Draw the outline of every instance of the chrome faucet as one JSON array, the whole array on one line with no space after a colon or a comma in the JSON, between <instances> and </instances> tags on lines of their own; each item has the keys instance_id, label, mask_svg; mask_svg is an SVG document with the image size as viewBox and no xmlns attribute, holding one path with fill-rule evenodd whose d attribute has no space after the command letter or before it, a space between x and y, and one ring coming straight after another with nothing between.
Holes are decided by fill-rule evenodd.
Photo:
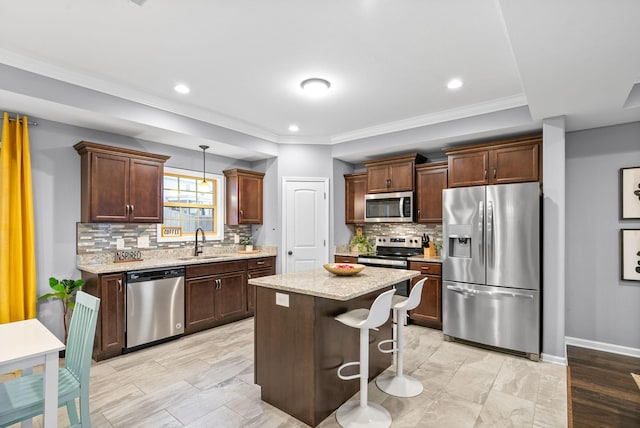
<instances>
[{"instance_id":1,"label":"chrome faucet","mask_svg":"<svg viewBox=\"0 0 640 428\"><path fill-rule=\"evenodd\" d=\"M194 256L198 256L198 255L203 253L203 248L202 250L205 240L205 234L204 230L200 227L199 226L196 230L195 235L195 249ZM198 233L201 232L202 234L202 240L200 244L198 244Z\"/></svg>"}]
</instances>

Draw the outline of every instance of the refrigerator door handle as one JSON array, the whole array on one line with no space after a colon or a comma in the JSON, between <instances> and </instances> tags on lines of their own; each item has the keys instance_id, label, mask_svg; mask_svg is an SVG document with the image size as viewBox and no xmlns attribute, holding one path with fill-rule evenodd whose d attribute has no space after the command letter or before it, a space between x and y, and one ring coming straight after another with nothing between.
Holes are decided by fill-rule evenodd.
<instances>
[{"instance_id":1,"label":"refrigerator door handle","mask_svg":"<svg viewBox=\"0 0 640 428\"><path fill-rule=\"evenodd\" d=\"M493 265L494 255L493 228L493 202L488 200L487 205L487 265Z\"/></svg>"},{"instance_id":2,"label":"refrigerator door handle","mask_svg":"<svg viewBox=\"0 0 640 428\"><path fill-rule=\"evenodd\" d=\"M469 291L472 291L464 288L459 286L455 286L447 285L447 289L449 290L463 294L468 294Z\"/></svg>"},{"instance_id":3,"label":"refrigerator door handle","mask_svg":"<svg viewBox=\"0 0 640 428\"><path fill-rule=\"evenodd\" d=\"M534 295L515 292L495 291L488 291L473 289L469 289L458 286L447 285L447 289L456 292L467 295L480 295L499 296L520 297L530 299L534 299Z\"/></svg>"},{"instance_id":4,"label":"refrigerator door handle","mask_svg":"<svg viewBox=\"0 0 640 428\"><path fill-rule=\"evenodd\" d=\"M479 244L480 260L484 260L484 205L484 201L479 201L479 219L478 223L479 235L480 239L479 240Z\"/></svg>"}]
</instances>

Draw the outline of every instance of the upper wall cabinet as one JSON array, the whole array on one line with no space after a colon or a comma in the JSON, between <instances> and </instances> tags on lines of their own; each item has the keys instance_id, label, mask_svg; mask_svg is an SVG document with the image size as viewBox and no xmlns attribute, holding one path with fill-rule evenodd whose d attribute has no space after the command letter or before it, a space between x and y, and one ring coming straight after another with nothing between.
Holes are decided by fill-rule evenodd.
<instances>
[{"instance_id":1,"label":"upper wall cabinet","mask_svg":"<svg viewBox=\"0 0 640 428\"><path fill-rule=\"evenodd\" d=\"M448 187L455 187L537 181L541 180L541 165L540 158L542 135L537 135L507 140L444 150L448 156Z\"/></svg>"},{"instance_id":2,"label":"upper wall cabinet","mask_svg":"<svg viewBox=\"0 0 640 428\"><path fill-rule=\"evenodd\" d=\"M73 146L81 157L81 222L92 222L109 223L122 222L145 223L163 223L163 196L162 189L164 165L169 156L154 154L82 141Z\"/></svg>"},{"instance_id":3,"label":"upper wall cabinet","mask_svg":"<svg viewBox=\"0 0 640 428\"><path fill-rule=\"evenodd\" d=\"M226 225L253 224L263 224L263 181L264 173L239 169L224 170L223 172L226 178Z\"/></svg>"},{"instance_id":4,"label":"upper wall cabinet","mask_svg":"<svg viewBox=\"0 0 640 428\"><path fill-rule=\"evenodd\" d=\"M448 188L448 173L447 162L436 162L416 166L416 217L415 221L418 223L442 223L442 190Z\"/></svg>"},{"instance_id":5,"label":"upper wall cabinet","mask_svg":"<svg viewBox=\"0 0 640 428\"><path fill-rule=\"evenodd\" d=\"M345 182L345 223L350 224L360 224L364 223L364 198L367 191L367 173L361 172L363 173L344 174Z\"/></svg>"},{"instance_id":6,"label":"upper wall cabinet","mask_svg":"<svg viewBox=\"0 0 640 428\"><path fill-rule=\"evenodd\" d=\"M377 193L407 191L413 191L415 183L414 171L416 163L424 162L427 159L417 153L395 157L363 162L367 169L367 193Z\"/></svg>"}]
</instances>

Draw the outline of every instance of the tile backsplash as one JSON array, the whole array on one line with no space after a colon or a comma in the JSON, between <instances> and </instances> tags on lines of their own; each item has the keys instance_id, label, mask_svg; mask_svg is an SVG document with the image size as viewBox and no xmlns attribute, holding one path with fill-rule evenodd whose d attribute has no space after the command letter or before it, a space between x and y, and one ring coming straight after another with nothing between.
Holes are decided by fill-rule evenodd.
<instances>
[{"instance_id":1,"label":"tile backsplash","mask_svg":"<svg viewBox=\"0 0 640 428\"><path fill-rule=\"evenodd\" d=\"M124 239L125 250L138 250L138 237L149 236L149 246L142 251L187 248L193 247L193 241L175 242L157 242L157 224L109 223L77 223L76 251L77 255L81 255L107 253L112 254L116 252L118 239ZM239 245L234 243L234 235L247 236L251 234L251 225L228 226L224 225L224 241L214 241L210 240L205 243L206 247L236 247Z\"/></svg>"},{"instance_id":2,"label":"tile backsplash","mask_svg":"<svg viewBox=\"0 0 640 428\"><path fill-rule=\"evenodd\" d=\"M378 236L421 236L423 233L429 235L430 239L435 241L442 240L442 224L405 223L367 223L365 224L349 226L354 236L356 227L362 227L364 235L371 239Z\"/></svg>"}]
</instances>

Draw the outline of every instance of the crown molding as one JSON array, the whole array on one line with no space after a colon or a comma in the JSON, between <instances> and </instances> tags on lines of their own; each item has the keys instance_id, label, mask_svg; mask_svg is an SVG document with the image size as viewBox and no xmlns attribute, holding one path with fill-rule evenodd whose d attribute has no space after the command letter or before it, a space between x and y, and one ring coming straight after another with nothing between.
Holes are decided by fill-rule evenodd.
<instances>
[{"instance_id":1,"label":"crown molding","mask_svg":"<svg viewBox=\"0 0 640 428\"><path fill-rule=\"evenodd\" d=\"M226 128L272 142L277 142L278 135L238 119L233 118L217 112L176 102L140 91L126 85L109 81L103 78L72 70L68 68L48 63L4 49L0 47L0 62L13 67L67 83L97 91L144 105Z\"/></svg>"},{"instance_id":2,"label":"crown molding","mask_svg":"<svg viewBox=\"0 0 640 428\"><path fill-rule=\"evenodd\" d=\"M513 96L500 98L483 103L479 103L466 106L459 108L418 116L384 124L336 135L331 138L332 143L340 143L390 133L406 130L469 117L523 106L527 105L525 94L521 93Z\"/></svg>"}]
</instances>

